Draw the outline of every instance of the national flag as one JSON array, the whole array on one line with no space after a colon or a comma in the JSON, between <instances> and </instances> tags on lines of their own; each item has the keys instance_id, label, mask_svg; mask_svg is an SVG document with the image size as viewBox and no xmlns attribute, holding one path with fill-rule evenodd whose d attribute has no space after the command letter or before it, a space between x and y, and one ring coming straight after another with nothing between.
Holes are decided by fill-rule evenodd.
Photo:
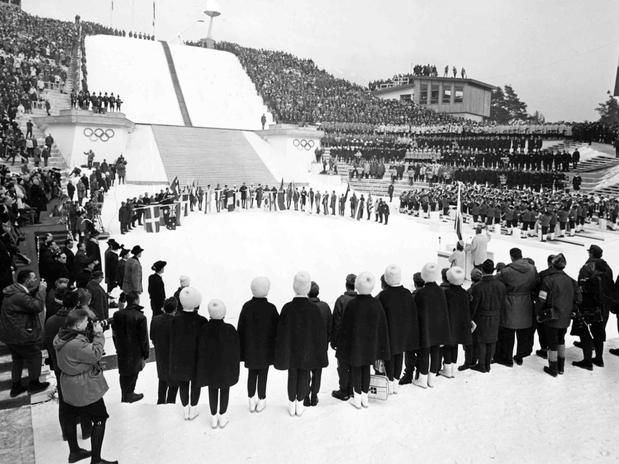
<instances>
[{"instance_id":1,"label":"national flag","mask_svg":"<svg viewBox=\"0 0 619 464\"><path fill-rule=\"evenodd\" d=\"M113 12L114 8L114 0L111 0L111 9Z\"/></svg>"},{"instance_id":2,"label":"national flag","mask_svg":"<svg viewBox=\"0 0 619 464\"><path fill-rule=\"evenodd\" d=\"M284 185L284 181L283 178L282 178L280 186L280 190L283 190Z\"/></svg>"},{"instance_id":3,"label":"national flag","mask_svg":"<svg viewBox=\"0 0 619 464\"><path fill-rule=\"evenodd\" d=\"M176 175L170 185L170 189L177 199L180 195L180 183L177 176Z\"/></svg>"},{"instance_id":4,"label":"national flag","mask_svg":"<svg viewBox=\"0 0 619 464\"><path fill-rule=\"evenodd\" d=\"M460 181L458 184L457 201L455 218L454 227L459 241L463 240L462 239L462 222L463 224L461 209L461 185Z\"/></svg>"},{"instance_id":5,"label":"national flag","mask_svg":"<svg viewBox=\"0 0 619 464\"><path fill-rule=\"evenodd\" d=\"M156 8L155 1L153 1L153 9L152 24L153 28L155 27L156 15Z\"/></svg>"},{"instance_id":6,"label":"national flag","mask_svg":"<svg viewBox=\"0 0 619 464\"><path fill-rule=\"evenodd\" d=\"M618 98L619 94L619 65L618 63L616 78L614 91L613 95Z\"/></svg>"},{"instance_id":7,"label":"national flag","mask_svg":"<svg viewBox=\"0 0 619 464\"><path fill-rule=\"evenodd\" d=\"M183 193L181 197L181 204L183 216L188 216L189 212L189 203L190 199L188 193Z\"/></svg>"},{"instance_id":8,"label":"national flag","mask_svg":"<svg viewBox=\"0 0 619 464\"><path fill-rule=\"evenodd\" d=\"M347 189L345 193L344 200L346 202L350 189L350 185L348 183L347 188Z\"/></svg>"},{"instance_id":9,"label":"national flag","mask_svg":"<svg viewBox=\"0 0 619 464\"><path fill-rule=\"evenodd\" d=\"M161 224L160 221L161 220L160 207L157 205L152 205L145 208L144 215L144 228L147 233L159 233Z\"/></svg>"}]
</instances>

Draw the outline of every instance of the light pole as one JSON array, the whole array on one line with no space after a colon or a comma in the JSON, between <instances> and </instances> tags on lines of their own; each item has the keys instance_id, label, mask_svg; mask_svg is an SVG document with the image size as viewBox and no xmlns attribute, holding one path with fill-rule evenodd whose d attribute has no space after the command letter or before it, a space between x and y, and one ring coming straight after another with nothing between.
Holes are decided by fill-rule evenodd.
<instances>
[{"instance_id":1,"label":"light pole","mask_svg":"<svg viewBox=\"0 0 619 464\"><path fill-rule=\"evenodd\" d=\"M209 22L209 26L207 36L205 40L206 46L208 48L214 48L215 42L212 37L212 30L214 18L221 15L220 7L215 0L207 0L207 7L204 14L210 18Z\"/></svg>"}]
</instances>

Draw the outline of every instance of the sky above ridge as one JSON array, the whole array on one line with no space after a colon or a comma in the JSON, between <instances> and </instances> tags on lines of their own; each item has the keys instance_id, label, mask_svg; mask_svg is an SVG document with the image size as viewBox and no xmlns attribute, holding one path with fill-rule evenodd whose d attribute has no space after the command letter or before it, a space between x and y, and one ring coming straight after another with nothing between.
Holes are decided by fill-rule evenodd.
<instances>
[{"instance_id":1,"label":"sky above ridge","mask_svg":"<svg viewBox=\"0 0 619 464\"><path fill-rule=\"evenodd\" d=\"M222 15L214 20L213 37L251 47L282 50L313 59L318 65L334 75L365 85L371 80L385 78L410 71L411 64L435 64L441 74L445 65L465 67L470 77L496 85L510 84L527 104L529 112L541 111L548 121L598 119L595 106L607 98L606 91L613 89L619 55L619 0L387 0L380 2L363 0L218 0ZM23 9L31 14L69 20L78 14L84 19L123 29L152 33L153 0L22 0ZM207 6L206 0L156 0L155 30L157 38L166 40L195 39L206 36L207 24L198 22Z\"/></svg>"}]
</instances>

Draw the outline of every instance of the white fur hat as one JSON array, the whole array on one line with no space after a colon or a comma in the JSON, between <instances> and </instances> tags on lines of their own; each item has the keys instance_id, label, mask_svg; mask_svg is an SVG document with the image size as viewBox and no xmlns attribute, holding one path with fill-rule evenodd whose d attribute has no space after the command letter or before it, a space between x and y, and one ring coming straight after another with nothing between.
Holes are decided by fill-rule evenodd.
<instances>
[{"instance_id":1,"label":"white fur hat","mask_svg":"<svg viewBox=\"0 0 619 464\"><path fill-rule=\"evenodd\" d=\"M301 271L294 275L293 288L295 295L300 296L306 296L309 292L311 285L311 278L309 273L305 271Z\"/></svg>"},{"instance_id":2,"label":"white fur hat","mask_svg":"<svg viewBox=\"0 0 619 464\"><path fill-rule=\"evenodd\" d=\"M463 284L465 279L465 273L463 269L457 266L455 266L450 268L447 272L447 279L450 284L459 286Z\"/></svg>"},{"instance_id":3,"label":"white fur hat","mask_svg":"<svg viewBox=\"0 0 619 464\"><path fill-rule=\"evenodd\" d=\"M199 291L192 287L185 287L180 291L179 298L184 311L192 311L199 307L201 303L202 297Z\"/></svg>"},{"instance_id":4,"label":"white fur hat","mask_svg":"<svg viewBox=\"0 0 619 464\"><path fill-rule=\"evenodd\" d=\"M425 283L436 282L438 281L440 273L437 263L428 263L423 266L421 273L421 277Z\"/></svg>"},{"instance_id":5,"label":"white fur hat","mask_svg":"<svg viewBox=\"0 0 619 464\"><path fill-rule=\"evenodd\" d=\"M270 288L270 282L268 278L263 276L261 276L253 279L250 286L251 290L253 296L257 298L264 298L268 295Z\"/></svg>"},{"instance_id":6,"label":"white fur hat","mask_svg":"<svg viewBox=\"0 0 619 464\"><path fill-rule=\"evenodd\" d=\"M355 287L359 295L371 295L372 290L374 289L375 283L375 278L371 273L367 272L363 272L357 276L355 283Z\"/></svg>"},{"instance_id":7,"label":"white fur hat","mask_svg":"<svg viewBox=\"0 0 619 464\"><path fill-rule=\"evenodd\" d=\"M385 270L384 275L385 283L392 287L396 287L401 285L401 270L399 266L393 264L388 266Z\"/></svg>"},{"instance_id":8,"label":"white fur hat","mask_svg":"<svg viewBox=\"0 0 619 464\"><path fill-rule=\"evenodd\" d=\"M183 275L181 275L179 281L180 279L180 285L183 287L188 287L191 285L191 281L190 277Z\"/></svg>"},{"instance_id":9,"label":"white fur hat","mask_svg":"<svg viewBox=\"0 0 619 464\"><path fill-rule=\"evenodd\" d=\"M208 302L208 312L211 319L218 320L223 320L226 314L226 307L224 302L218 299L214 299Z\"/></svg>"}]
</instances>

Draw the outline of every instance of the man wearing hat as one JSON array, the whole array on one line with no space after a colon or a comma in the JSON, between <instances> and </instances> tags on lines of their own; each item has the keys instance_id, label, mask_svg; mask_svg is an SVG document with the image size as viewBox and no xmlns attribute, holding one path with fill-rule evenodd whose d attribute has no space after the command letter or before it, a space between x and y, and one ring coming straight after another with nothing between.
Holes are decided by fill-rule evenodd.
<instances>
[{"instance_id":1,"label":"man wearing hat","mask_svg":"<svg viewBox=\"0 0 619 464\"><path fill-rule=\"evenodd\" d=\"M560 253L552 258L550 266L542 278L536 304L536 312L538 321L542 323L546 336L548 366L544 367L544 371L554 377L564 372L565 358L565 335L571 323L571 315L580 303L581 297L575 281L564 272L566 261L564 255Z\"/></svg>"},{"instance_id":2,"label":"man wearing hat","mask_svg":"<svg viewBox=\"0 0 619 464\"><path fill-rule=\"evenodd\" d=\"M572 363L573 365L592 371L592 365L604 368L603 353L604 343L606 339L605 327L608 321L614 287L613 274L611 269L607 263L602 257L604 251L597 245L591 245L588 250L589 258L579 271L578 282L582 295L581 311L584 322L589 328L581 327L581 330L574 331L576 335L580 335L581 341L579 345L583 351L584 360ZM593 350L595 350L595 358L591 358Z\"/></svg>"},{"instance_id":3,"label":"man wearing hat","mask_svg":"<svg viewBox=\"0 0 619 464\"><path fill-rule=\"evenodd\" d=\"M337 369L339 381L339 389L332 391L332 397L346 402L352 395L352 388L350 376L351 369L347 362L337 355L339 347L339 337L345 310L348 304L357 294L355 288L356 274L347 274L345 282L345 292L338 297L334 305L331 334L331 347L336 351L337 365Z\"/></svg>"},{"instance_id":4,"label":"man wearing hat","mask_svg":"<svg viewBox=\"0 0 619 464\"><path fill-rule=\"evenodd\" d=\"M110 239L107 241L108 247L104 254L104 262L105 282L107 286L107 292L110 293L118 284L117 278L118 256L117 252L120 248L120 245L114 239Z\"/></svg>"},{"instance_id":5,"label":"man wearing hat","mask_svg":"<svg viewBox=\"0 0 619 464\"><path fill-rule=\"evenodd\" d=\"M490 364L493 357L498 337L500 315L504 309L506 297L505 285L494 277L494 262L488 258L481 264L482 277L480 281L472 287L471 292L472 301L471 306L472 319L476 326L475 333L478 345L478 364L471 368L483 373L490 372Z\"/></svg>"},{"instance_id":6,"label":"man wearing hat","mask_svg":"<svg viewBox=\"0 0 619 464\"><path fill-rule=\"evenodd\" d=\"M144 250L138 245L137 245L132 248L131 252L133 256L126 261L124 272L124 277L122 287L123 292L127 294L131 292L135 292L139 295L143 292L142 281L142 268L139 259Z\"/></svg>"},{"instance_id":7,"label":"man wearing hat","mask_svg":"<svg viewBox=\"0 0 619 464\"><path fill-rule=\"evenodd\" d=\"M151 268L155 272L149 276L148 287L148 291L150 299L151 308L153 312L153 317L162 314L162 309L166 298L165 291L165 287L161 276L167 263L160 260L155 262Z\"/></svg>"},{"instance_id":8,"label":"man wearing hat","mask_svg":"<svg viewBox=\"0 0 619 464\"><path fill-rule=\"evenodd\" d=\"M140 298L135 292L127 293L127 307L114 313L112 325L114 345L117 353L122 402L132 403L142 399L143 395L134 392L139 372L144 368L146 360L149 356L149 344L147 324L147 320L142 311L143 307L138 304Z\"/></svg>"}]
</instances>

